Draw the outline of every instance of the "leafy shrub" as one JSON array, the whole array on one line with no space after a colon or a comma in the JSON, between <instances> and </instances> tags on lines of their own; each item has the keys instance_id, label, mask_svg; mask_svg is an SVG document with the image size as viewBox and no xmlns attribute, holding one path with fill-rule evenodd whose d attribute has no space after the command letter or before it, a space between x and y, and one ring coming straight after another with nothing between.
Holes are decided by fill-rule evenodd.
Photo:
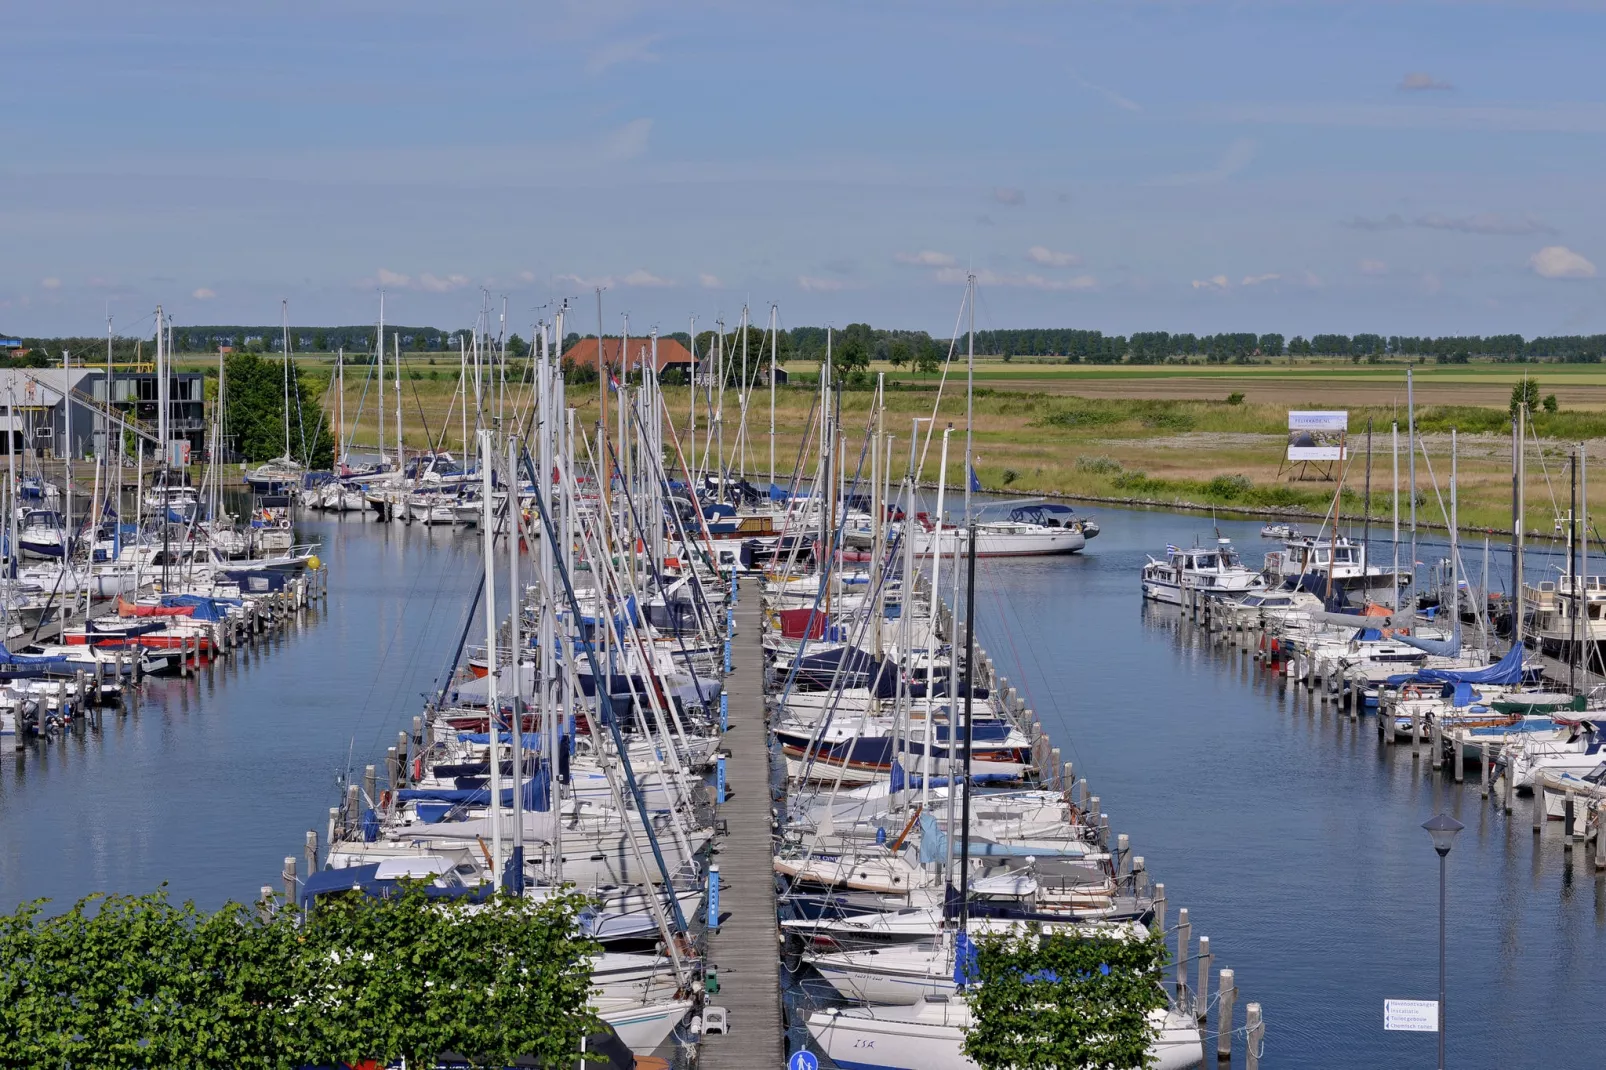
<instances>
[{"instance_id":1,"label":"leafy shrub","mask_svg":"<svg viewBox=\"0 0 1606 1070\"><path fill-rule=\"evenodd\" d=\"M1013 483L1018 478L1018 474L1013 468L1005 468L1002 474L1002 478L1003 484L1007 486Z\"/></svg>"},{"instance_id":2,"label":"leafy shrub","mask_svg":"<svg viewBox=\"0 0 1606 1070\"><path fill-rule=\"evenodd\" d=\"M1079 471L1092 474L1107 474L1120 473L1123 469L1121 463L1105 455L1083 455L1076 457L1075 468Z\"/></svg>"},{"instance_id":3,"label":"leafy shrub","mask_svg":"<svg viewBox=\"0 0 1606 1070\"><path fill-rule=\"evenodd\" d=\"M1175 431L1191 430L1196 424L1192 415L1170 405L1152 410L1142 417L1142 423L1146 427L1158 430Z\"/></svg>"},{"instance_id":4,"label":"leafy shrub","mask_svg":"<svg viewBox=\"0 0 1606 1070\"><path fill-rule=\"evenodd\" d=\"M1037 421L1038 425L1065 428L1083 428L1105 426L1120 422L1122 416L1112 409L1105 407L1098 408L1078 406L1066 408L1057 409L1046 414Z\"/></svg>"},{"instance_id":5,"label":"leafy shrub","mask_svg":"<svg viewBox=\"0 0 1606 1070\"><path fill-rule=\"evenodd\" d=\"M1242 392L1234 392L1229 394L1226 400L1226 404L1233 406L1241 405L1245 399L1245 394Z\"/></svg>"},{"instance_id":6,"label":"leafy shrub","mask_svg":"<svg viewBox=\"0 0 1606 1070\"><path fill-rule=\"evenodd\" d=\"M1245 496L1253 490L1253 482L1242 474L1220 475L1206 483L1205 492L1212 497L1228 501L1235 501Z\"/></svg>"}]
</instances>

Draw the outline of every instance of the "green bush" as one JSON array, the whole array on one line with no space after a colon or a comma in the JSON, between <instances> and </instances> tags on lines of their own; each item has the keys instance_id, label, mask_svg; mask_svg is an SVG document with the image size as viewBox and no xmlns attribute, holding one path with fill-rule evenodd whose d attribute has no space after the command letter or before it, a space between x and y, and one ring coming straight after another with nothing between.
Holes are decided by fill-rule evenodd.
<instances>
[{"instance_id":1,"label":"green bush","mask_svg":"<svg viewBox=\"0 0 1606 1070\"><path fill-rule=\"evenodd\" d=\"M1254 489L1252 481L1245 476L1238 474L1216 476L1205 485L1205 493L1214 498L1227 501L1235 501L1246 496Z\"/></svg>"},{"instance_id":2,"label":"green bush","mask_svg":"<svg viewBox=\"0 0 1606 1070\"><path fill-rule=\"evenodd\" d=\"M1121 463L1105 455L1082 455L1077 457L1075 464L1076 470L1092 474L1108 474L1119 473L1124 469Z\"/></svg>"},{"instance_id":3,"label":"green bush","mask_svg":"<svg viewBox=\"0 0 1606 1070\"><path fill-rule=\"evenodd\" d=\"M1164 407L1154 409L1143 416L1141 421L1145 427L1158 430L1175 431L1190 431L1195 425L1195 419L1191 414L1174 406L1168 404Z\"/></svg>"}]
</instances>

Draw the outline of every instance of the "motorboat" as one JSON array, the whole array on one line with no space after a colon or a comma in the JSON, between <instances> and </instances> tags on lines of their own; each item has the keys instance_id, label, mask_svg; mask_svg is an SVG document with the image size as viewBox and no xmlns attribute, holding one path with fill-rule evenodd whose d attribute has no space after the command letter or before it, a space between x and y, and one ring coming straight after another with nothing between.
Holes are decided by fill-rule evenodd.
<instances>
[{"instance_id":1,"label":"motorboat","mask_svg":"<svg viewBox=\"0 0 1606 1070\"><path fill-rule=\"evenodd\" d=\"M1181 605L1191 593L1214 599L1235 599L1266 590L1268 586L1265 575L1244 565L1228 538L1218 538L1215 546L1182 548L1168 546L1164 558L1149 557L1142 571L1142 592L1144 598L1165 603Z\"/></svg>"}]
</instances>

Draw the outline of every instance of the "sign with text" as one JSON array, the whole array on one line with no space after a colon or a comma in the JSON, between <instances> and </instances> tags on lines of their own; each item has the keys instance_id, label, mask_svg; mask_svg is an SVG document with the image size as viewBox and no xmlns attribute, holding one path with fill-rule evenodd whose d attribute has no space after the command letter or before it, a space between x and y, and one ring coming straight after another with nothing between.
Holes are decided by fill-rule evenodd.
<instances>
[{"instance_id":1,"label":"sign with text","mask_svg":"<svg viewBox=\"0 0 1606 1070\"><path fill-rule=\"evenodd\" d=\"M1387 999L1384 1006L1385 1029L1391 1031L1438 1032L1438 1001Z\"/></svg>"},{"instance_id":2,"label":"sign with text","mask_svg":"<svg viewBox=\"0 0 1606 1070\"><path fill-rule=\"evenodd\" d=\"M1327 462L1344 460L1346 451L1344 443L1348 424L1348 411L1291 410L1288 415L1289 433L1287 459L1292 462L1311 461Z\"/></svg>"}]
</instances>

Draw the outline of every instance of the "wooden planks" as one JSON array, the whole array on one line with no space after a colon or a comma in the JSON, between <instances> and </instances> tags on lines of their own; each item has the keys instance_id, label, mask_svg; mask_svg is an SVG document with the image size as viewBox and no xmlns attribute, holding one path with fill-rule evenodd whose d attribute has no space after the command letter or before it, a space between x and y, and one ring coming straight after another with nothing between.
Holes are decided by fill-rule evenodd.
<instances>
[{"instance_id":1,"label":"wooden planks","mask_svg":"<svg viewBox=\"0 0 1606 1070\"><path fill-rule=\"evenodd\" d=\"M728 828L714 859L721 869L721 927L708 936L708 963L717 973L721 991L708 1002L728 1009L730 1034L704 1036L698 1065L704 1070L781 1070L786 1062L780 994L780 963L774 881L768 731L765 715L759 578L743 578L735 611L736 627L732 652L732 672L724 681L729 701L729 729L725 737L728 801L716 811Z\"/></svg>"}]
</instances>

